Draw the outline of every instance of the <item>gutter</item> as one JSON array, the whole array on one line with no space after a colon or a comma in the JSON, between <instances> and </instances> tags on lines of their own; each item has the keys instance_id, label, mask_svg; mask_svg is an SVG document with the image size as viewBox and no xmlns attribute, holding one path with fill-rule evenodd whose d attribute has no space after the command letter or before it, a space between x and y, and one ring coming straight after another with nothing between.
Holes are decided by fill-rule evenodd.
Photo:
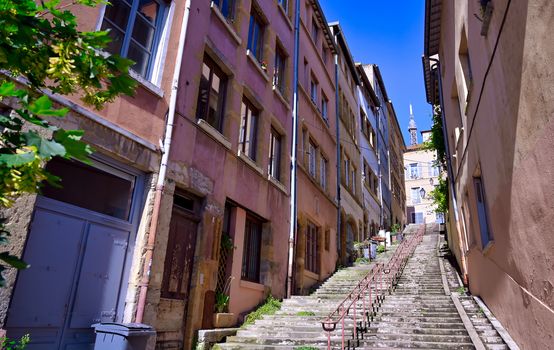
<instances>
[{"instance_id":1,"label":"gutter","mask_svg":"<svg viewBox=\"0 0 554 350\"><path fill-rule=\"evenodd\" d=\"M158 226L162 195L164 190L172 138L178 89L179 89L179 79L181 70L184 47L187 31L190 9L190 4L191 0L185 0L185 4L178 45L174 66L173 76L171 88L168 116L165 129L165 138L163 144L161 163L156 185L153 212L149 229L144 260L140 282L140 289L135 318L135 323L142 323L144 315L147 294L150 281L152 258L156 240L156 235Z\"/></svg>"},{"instance_id":2,"label":"gutter","mask_svg":"<svg viewBox=\"0 0 554 350\"><path fill-rule=\"evenodd\" d=\"M293 106L292 115L293 129L291 153L291 169L290 188L291 192L290 201L290 215L289 238L288 257L287 280L286 295L289 299L292 294L294 261L297 230L297 168L298 113L299 89L298 87L299 83L298 71L299 67L299 52L300 30L300 0L296 0L295 3L294 45L295 45L294 51L293 86Z\"/></svg>"},{"instance_id":3,"label":"gutter","mask_svg":"<svg viewBox=\"0 0 554 350\"><path fill-rule=\"evenodd\" d=\"M340 146L340 127L339 84L339 75L338 52L334 55L335 67L335 110L336 135L337 143L336 149L337 167L336 185L337 197L337 238L338 236L337 245L337 249L339 253L339 258L341 257L342 251L341 220L341 191L340 187L341 181L341 153ZM337 40L337 34L335 34L335 40Z\"/></svg>"}]
</instances>

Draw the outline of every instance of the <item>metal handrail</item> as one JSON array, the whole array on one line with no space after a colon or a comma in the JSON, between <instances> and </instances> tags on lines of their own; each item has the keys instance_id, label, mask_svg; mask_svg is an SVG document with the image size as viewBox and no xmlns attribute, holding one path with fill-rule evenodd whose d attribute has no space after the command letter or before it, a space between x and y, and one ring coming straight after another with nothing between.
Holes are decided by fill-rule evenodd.
<instances>
[{"instance_id":1,"label":"metal handrail","mask_svg":"<svg viewBox=\"0 0 554 350\"><path fill-rule=\"evenodd\" d=\"M390 295L395 287L407 262L408 259L422 239L426 228L423 224L414 235L402 241L393 254L393 256L385 263L377 263L368 273L338 305L336 309L332 312L321 322L323 330L327 333L327 349L331 350L331 333L335 331L339 322L341 326L341 350L345 349L345 344L349 349L359 346L359 341L369 330L370 325L376 315L384 300L387 290ZM345 323L347 317L352 311L352 322L351 339L346 339ZM358 304L361 300L362 315L358 315Z\"/></svg>"}]
</instances>

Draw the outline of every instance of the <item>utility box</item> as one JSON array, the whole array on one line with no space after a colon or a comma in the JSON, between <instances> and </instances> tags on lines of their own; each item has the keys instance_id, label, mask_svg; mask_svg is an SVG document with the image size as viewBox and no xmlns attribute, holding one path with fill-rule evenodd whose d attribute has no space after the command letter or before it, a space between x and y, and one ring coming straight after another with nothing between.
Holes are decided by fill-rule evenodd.
<instances>
[{"instance_id":1,"label":"utility box","mask_svg":"<svg viewBox=\"0 0 554 350\"><path fill-rule=\"evenodd\" d=\"M145 350L147 345L148 338L156 334L155 330L149 325L137 323L99 323L91 326L95 329L96 337L94 350Z\"/></svg>"}]
</instances>

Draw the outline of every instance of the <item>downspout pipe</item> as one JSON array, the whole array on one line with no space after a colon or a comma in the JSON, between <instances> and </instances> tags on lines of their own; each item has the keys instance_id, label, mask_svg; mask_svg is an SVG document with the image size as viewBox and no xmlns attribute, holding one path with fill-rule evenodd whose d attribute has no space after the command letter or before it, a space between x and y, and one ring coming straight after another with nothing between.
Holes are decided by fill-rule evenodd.
<instances>
[{"instance_id":1,"label":"downspout pipe","mask_svg":"<svg viewBox=\"0 0 554 350\"><path fill-rule=\"evenodd\" d=\"M135 316L135 322L139 323L143 322L146 300L150 279L152 259L158 227L162 196L164 190L173 132L176 105L182 61L190 11L190 0L185 0L185 4L178 45L174 66L169 105L168 115L165 130L165 136L163 144L162 155L159 172L155 189L155 193L153 209L148 235L144 260L140 282L140 289Z\"/></svg>"},{"instance_id":2,"label":"downspout pipe","mask_svg":"<svg viewBox=\"0 0 554 350\"><path fill-rule=\"evenodd\" d=\"M298 210L297 205L297 168L298 114L298 106L299 64L300 18L300 0L295 0L294 42L293 95L292 126L291 168L290 179L290 216L289 239L288 257L287 280L287 287L286 294L289 298L292 294L294 261L295 253L295 245L297 230L297 214Z\"/></svg>"},{"instance_id":3,"label":"downspout pipe","mask_svg":"<svg viewBox=\"0 0 554 350\"><path fill-rule=\"evenodd\" d=\"M338 53L334 55L335 67L335 109L336 137L336 141L337 145L336 150L336 159L337 167L336 165L337 172L336 181L337 203L337 247L339 254L339 259L342 253L342 235L341 228L342 224L341 219L341 190L340 186L341 182L341 160L340 137L340 125L339 82L339 74ZM335 33L335 42L339 43L338 42L337 37L337 33Z\"/></svg>"}]
</instances>

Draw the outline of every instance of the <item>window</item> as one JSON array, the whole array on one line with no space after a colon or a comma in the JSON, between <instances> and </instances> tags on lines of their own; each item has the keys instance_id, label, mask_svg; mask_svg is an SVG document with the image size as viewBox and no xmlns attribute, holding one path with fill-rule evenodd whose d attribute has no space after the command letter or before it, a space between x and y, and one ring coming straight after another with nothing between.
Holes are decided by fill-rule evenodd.
<instances>
[{"instance_id":1,"label":"window","mask_svg":"<svg viewBox=\"0 0 554 350\"><path fill-rule=\"evenodd\" d=\"M327 64L328 60L328 51L324 43L322 45L322 58L325 65Z\"/></svg>"},{"instance_id":2,"label":"window","mask_svg":"<svg viewBox=\"0 0 554 350\"><path fill-rule=\"evenodd\" d=\"M312 38L315 43L317 43L319 35L319 28L316 17L312 18Z\"/></svg>"},{"instance_id":3,"label":"window","mask_svg":"<svg viewBox=\"0 0 554 350\"><path fill-rule=\"evenodd\" d=\"M133 193L135 186L135 177L117 170L101 163L94 162L95 167L79 162L56 157L47 163L46 170L52 174L63 178L63 187L55 187L46 183L42 190L42 194L46 197L92 211L126 221L130 220L130 216Z\"/></svg>"},{"instance_id":4,"label":"window","mask_svg":"<svg viewBox=\"0 0 554 350\"><path fill-rule=\"evenodd\" d=\"M324 190L327 190L327 177L328 161L325 157L321 156L320 161L320 184Z\"/></svg>"},{"instance_id":5,"label":"window","mask_svg":"<svg viewBox=\"0 0 554 350\"><path fill-rule=\"evenodd\" d=\"M106 8L101 27L102 30L110 30L109 34L112 40L107 47L107 51L113 54L117 54L135 61L132 69L145 78L149 79L151 75L153 63L158 46L165 19L166 5L165 1L159 0L113 0Z\"/></svg>"},{"instance_id":6,"label":"window","mask_svg":"<svg viewBox=\"0 0 554 350\"><path fill-rule=\"evenodd\" d=\"M226 77L220 69L215 64L211 59L205 56L202 71L202 75L200 81L196 115L198 119L202 119L218 130L222 131L222 124L224 105L224 100L226 88Z\"/></svg>"},{"instance_id":7,"label":"window","mask_svg":"<svg viewBox=\"0 0 554 350\"><path fill-rule=\"evenodd\" d=\"M412 163L409 165L410 169L409 172L411 180L412 179L416 179L420 178L420 173L418 163Z\"/></svg>"},{"instance_id":8,"label":"window","mask_svg":"<svg viewBox=\"0 0 554 350\"><path fill-rule=\"evenodd\" d=\"M301 156L300 160L303 165L306 166L306 154L309 153L308 146L308 134L307 129L303 128L302 131L302 143Z\"/></svg>"},{"instance_id":9,"label":"window","mask_svg":"<svg viewBox=\"0 0 554 350\"><path fill-rule=\"evenodd\" d=\"M461 35L459 51L459 58L460 64L463 72L466 94L471 90L473 79L470 56L469 55L467 39L466 33L464 28ZM465 99L467 100L468 95Z\"/></svg>"},{"instance_id":10,"label":"window","mask_svg":"<svg viewBox=\"0 0 554 350\"><path fill-rule=\"evenodd\" d=\"M261 63L263 60L263 40L264 34L265 24L257 11L253 9L251 14L250 21L249 29L248 42L247 48L256 59Z\"/></svg>"},{"instance_id":11,"label":"window","mask_svg":"<svg viewBox=\"0 0 554 350\"><path fill-rule=\"evenodd\" d=\"M239 148L242 153L246 155L253 160L256 160L257 127L258 119L258 113L252 105L247 99L243 99L241 110L241 122L240 133Z\"/></svg>"},{"instance_id":12,"label":"window","mask_svg":"<svg viewBox=\"0 0 554 350\"><path fill-rule=\"evenodd\" d=\"M277 45L275 56L274 72L273 79L273 85L284 95L285 91L285 87L286 81L285 83L286 60L286 56L282 49Z\"/></svg>"},{"instance_id":13,"label":"window","mask_svg":"<svg viewBox=\"0 0 554 350\"><path fill-rule=\"evenodd\" d=\"M286 14L288 14L288 0L278 0L278 4L282 7Z\"/></svg>"},{"instance_id":14,"label":"window","mask_svg":"<svg viewBox=\"0 0 554 350\"><path fill-rule=\"evenodd\" d=\"M345 175L344 180L344 185L347 187L351 186L350 185L350 177L349 179L350 173L350 161L348 157L346 155L344 158L344 167L343 174Z\"/></svg>"},{"instance_id":15,"label":"window","mask_svg":"<svg viewBox=\"0 0 554 350\"><path fill-rule=\"evenodd\" d=\"M356 173L356 169L357 168L353 167L351 169L351 184L350 188L351 188L353 194L356 194L356 177L357 179Z\"/></svg>"},{"instance_id":16,"label":"window","mask_svg":"<svg viewBox=\"0 0 554 350\"><path fill-rule=\"evenodd\" d=\"M318 83L314 76L312 75L311 80L310 91L311 101L317 105L317 99L318 87Z\"/></svg>"},{"instance_id":17,"label":"window","mask_svg":"<svg viewBox=\"0 0 554 350\"><path fill-rule=\"evenodd\" d=\"M420 191L420 187L414 187L416 188L411 188L411 195L412 203L414 204L418 204L421 202Z\"/></svg>"},{"instance_id":18,"label":"window","mask_svg":"<svg viewBox=\"0 0 554 350\"><path fill-rule=\"evenodd\" d=\"M309 271L318 274L319 272L319 249L318 230L316 226L310 222L308 222L306 233L306 237L305 268Z\"/></svg>"},{"instance_id":19,"label":"window","mask_svg":"<svg viewBox=\"0 0 554 350\"><path fill-rule=\"evenodd\" d=\"M260 269L261 247L261 240L262 226L261 222L250 215L247 215L245 224L244 243L242 266L241 279L257 283L260 281Z\"/></svg>"},{"instance_id":20,"label":"window","mask_svg":"<svg viewBox=\"0 0 554 350\"><path fill-rule=\"evenodd\" d=\"M479 177L474 178L474 183L476 195L477 205L477 211L481 237L482 249L485 249L489 242L493 240L493 237L490 229L488 217L488 213L482 179Z\"/></svg>"},{"instance_id":21,"label":"window","mask_svg":"<svg viewBox=\"0 0 554 350\"><path fill-rule=\"evenodd\" d=\"M423 217L423 213L421 212L413 212L412 214L411 212L412 218L412 223L418 224L422 224L424 222Z\"/></svg>"},{"instance_id":22,"label":"window","mask_svg":"<svg viewBox=\"0 0 554 350\"><path fill-rule=\"evenodd\" d=\"M235 2L237 0L213 0L214 5L216 6L227 20L234 20Z\"/></svg>"},{"instance_id":23,"label":"window","mask_svg":"<svg viewBox=\"0 0 554 350\"><path fill-rule=\"evenodd\" d=\"M330 250L330 229L326 229L325 232L325 250L328 251Z\"/></svg>"},{"instance_id":24,"label":"window","mask_svg":"<svg viewBox=\"0 0 554 350\"><path fill-rule=\"evenodd\" d=\"M326 121L328 118L328 114L327 116L328 110L328 100L324 93L322 92L321 111L323 117Z\"/></svg>"},{"instance_id":25,"label":"window","mask_svg":"<svg viewBox=\"0 0 554 350\"><path fill-rule=\"evenodd\" d=\"M281 135L276 131L272 127L270 135L270 144L269 167L269 174L275 179L281 181L280 175L281 153Z\"/></svg>"},{"instance_id":26,"label":"window","mask_svg":"<svg viewBox=\"0 0 554 350\"><path fill-rule=\"evenodd\" d=\"M314 179L316 176L316 146L312 143L311 139L309 142L308 157L308 167L309 173Z\"/></svg>"},{"instance_id":27,"label":"window","mask_svg":"<svg viewBox=\"0 0 554 350\"><path fill-rule=\"evenodd\" d=\"M444 213L436 213L436 223L443 224L445 223L445 220Z\"/></svg>"}]
</instances>

